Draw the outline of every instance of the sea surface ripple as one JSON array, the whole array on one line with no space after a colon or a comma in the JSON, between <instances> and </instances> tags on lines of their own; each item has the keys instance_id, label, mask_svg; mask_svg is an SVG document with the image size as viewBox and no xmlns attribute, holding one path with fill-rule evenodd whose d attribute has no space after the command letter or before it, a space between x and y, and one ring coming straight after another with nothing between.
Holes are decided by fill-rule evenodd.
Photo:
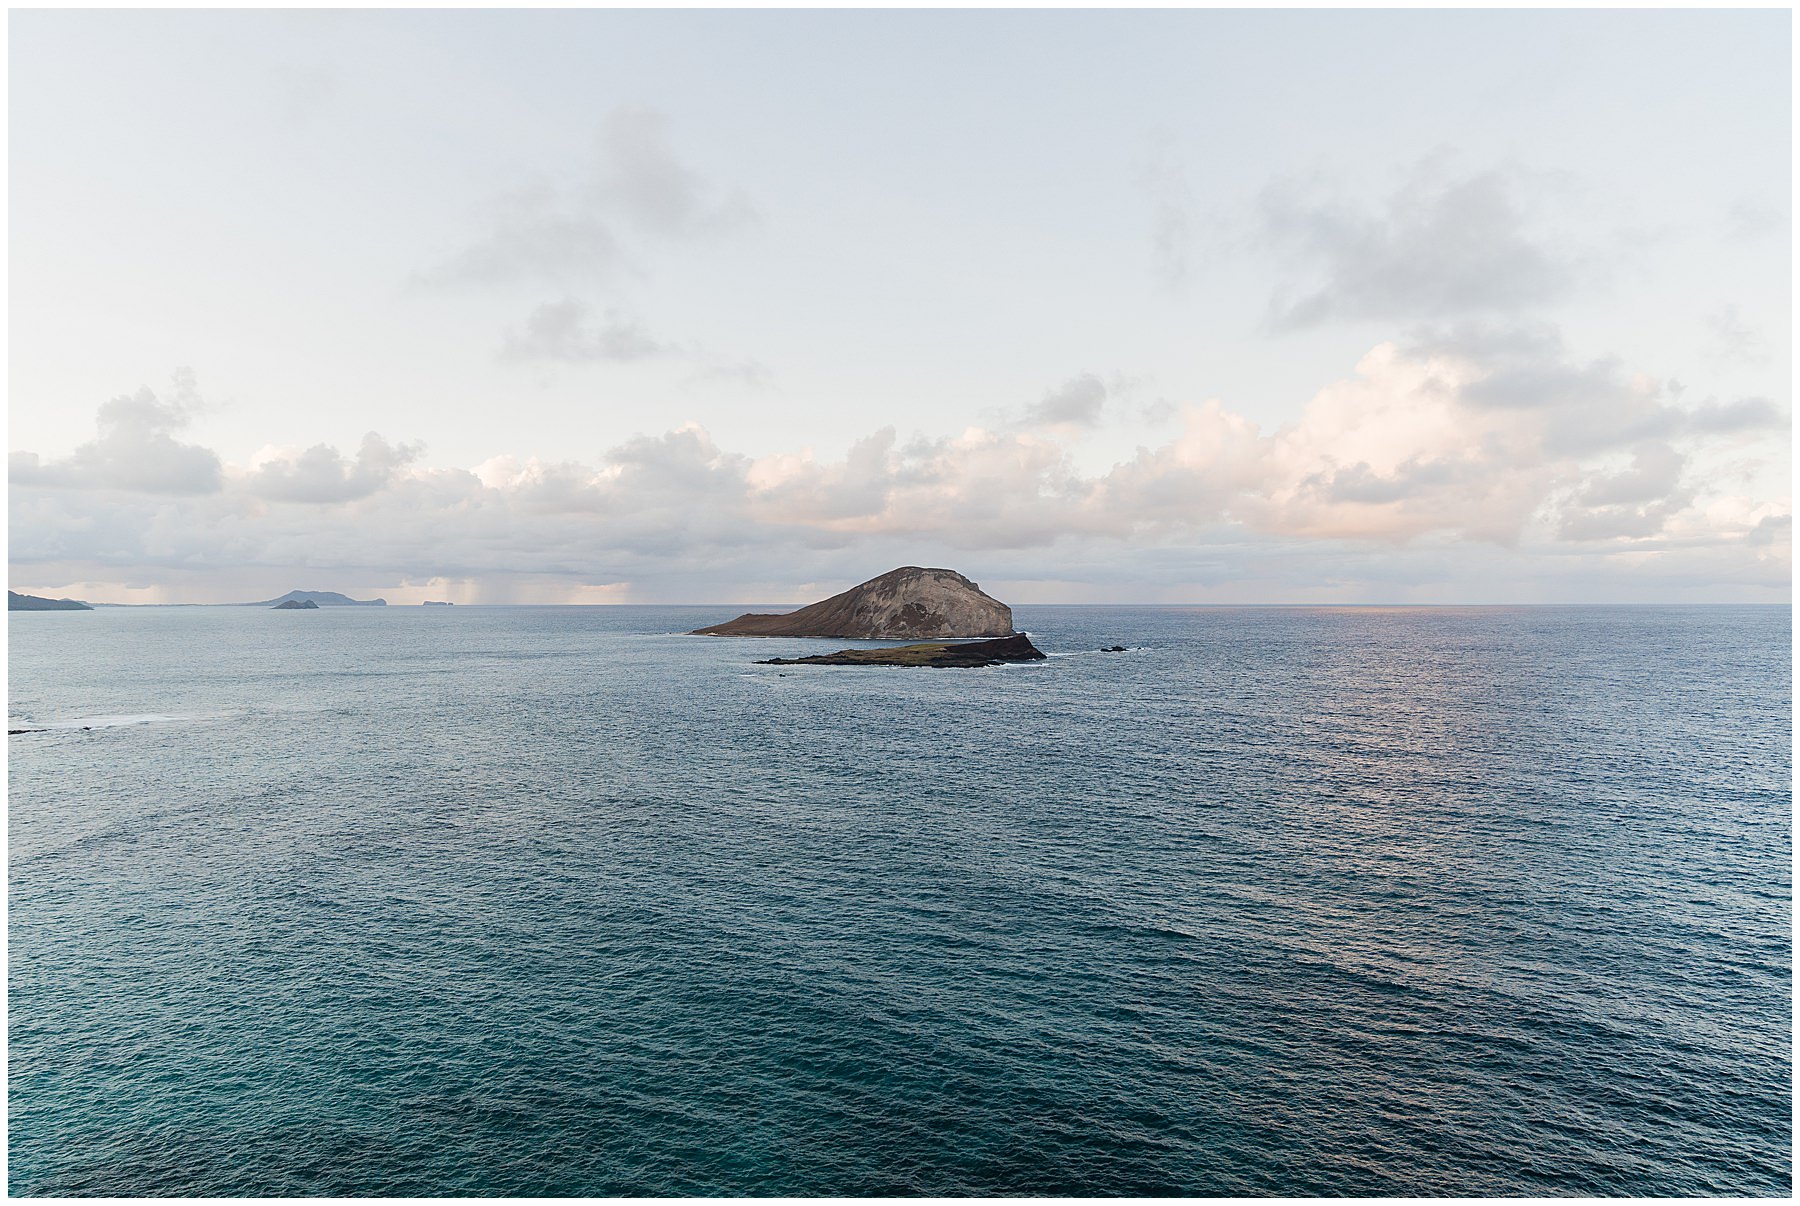
<instances>
[{"instance_id":1,"label":"sea surface ripple","mask_svg":"<svg viewBox=\"0 0 1800 1206\"><path fill-rule=\"evenodd\" d=\"M676 636L740 608L123 609L10 616L11 724L10 748L9 1189L21 1195L918 1194L1786 1195L1791 1160L1791 652L1788 608L1018 608L1049 662L975 670L755 666L752 660L844 644Z\"/></svg>"}]
</instances>

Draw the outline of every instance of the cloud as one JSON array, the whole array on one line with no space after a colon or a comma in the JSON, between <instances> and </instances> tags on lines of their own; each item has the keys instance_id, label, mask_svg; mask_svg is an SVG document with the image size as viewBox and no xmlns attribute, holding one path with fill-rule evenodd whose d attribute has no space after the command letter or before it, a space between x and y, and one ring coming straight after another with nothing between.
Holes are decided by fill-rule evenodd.
<instances>
[{"instance_id":1,"label":"cloud","mask_svg":"<svg viewBox=\"0 0 1800 1206\"><path fill-rule=\"evenodd\" d=\"M1787 231L1790 227L1789 210L1785 207L1775 206L1756 201L1745 200L1735 203L1726 214L1724 230L1728 238L1744 242L1756 241L1775 233Z\"/></svg>"},{"instance_id":2,"label":"cloud","mask_svg":"<svg viewBox=\"0 0 1800 1206\"><path fill-rule=\"evenodd\" d=\"M547 184L538 184L508 193L489 204L483 233L418 278L421 283L434 286L503 284L523 280L559 282L609 281L632 266L609 219L602 214L568 207L557 191Z\"/></svg>"},{"instance_id":3,"label":"cloud","mask_svg":"<svg viewBox=\"0 0 1800 1206\"><path fill-rule=\"evenodd\" d=\"M480 234L417 277L420 283L433 286L486 285L536 281L564 285L606 283L643 272L641 254L627 249L632 235L662 239L693 239L723 234L754 221L754 209L740 191L721 191L675 157L669 145L667 117L649 108L615 109L601 121L594 157L581 179L563 186L540 180L502 195L488 205Z\"/></svg>"},{"instance_id":4,"label":"cloud","mask_svg":"<svg viewBox=\"0 0 1800 1206\"><path fill-rule=\"evenodd\" d=\"M1768 399L1743 398L1729 404L1710 399L1693 408L1681 404L1682 386L1673 380L1628 371L1616 356L1580 361L1570 353L1554 326L1535 324L1515 327L1466 324L1451 328L1416 330L1405 345L1411 355L1442 358L1477 367L1461 396L1480 410L1513 411L1537 416L1542 425L1546 454L1587 456L1650 439L1766 428L1780 425L1784 418Z\"/></svg>"},{"instance_id":5,"label":"cloud","mask_svg":"<svg viewBox=\"0 0 1800 1206\"><path fill-rule=\"evenodd\" d=\"M33 452L14 452L9 457L9 479L16 484L85 489L102 488L161 494L202 494L218 490L221 485L221 461L210 449L177 441L172 433L184 429L201 406L190 371L177 373L172 397L163 401L145 386L132 395L119 395L100 407L97 416L98 436L62 461L45 461Z\"/></svg>"},{"instance_id":6,"label":"cloud","mask_svg":"<svg viewBox=\"0 0 1800 1206\"><path fill-rule=\"evenodd\" d=\"M624 363L682 354L683 350L649 335L641 320L610 307L597 322L590 322L590 309L585 303L570 299L540 305L529 315L523 332L508 332L501 357L519 360L549 360L577 363L607 362Z\"/></svg>"},{"instance_id":7,"label":"cloud","mask_svg":"<svg viewBox=\"0 0 1800 1206\"><path fill-rule=\"evenodd\" d=\"M1651 441L1634 448L1630 464L1619 471L1592 475L1571 502L1561 510L1559 533L1562 539L1576 541L1639 539L1655 536L1662 531L1670 518L1693 500L1693 491L1682 489L1682 475L1688 459L1665 442Z\"/></svg>"},{"instance_id":8,"label":"cloud","mask_svg":"<svg viewBox=\"0 0 1800 1206\"><path fill-rule=\"evenodd\" d=\"M1604 506L1661 502L1675 493L1687 458L1666 443L1652 440L1634 449L1631 465L1623 471L1598 476L1589 481L1580 496L1580 502L1589 506Z\"/></svg>"},{"instance_id":9,"label":"cloud","mask_svg":"<svg viewBox=\"0 0 1800 1206\"><path fill-rule=\"evenodd\" d=\"M1746 538L1748 544L1758 547L1780 546L1784 548L1791 546L1793 521L1791 514L1765 516L1751 529Z\"/></svg>"},{"instance_id":10,"label":"cloud","mask_svg":"<svg viewBox=\"0 0 1800 1206\"><path fill-rule=\"evenodd\" d=\"M599 136L599 170L589 192L598 210L620 214L638 229L667 237L684 238L717 235L755 221L755 211L741 190L722 191L676 158L670 146L668 117L652 108L634 107L615 110L603 120Z\"/></svg>"},{"instance_id":11,"label":"cloud","mask_svg":"<svg viewBox=\"0 0 1800 1206\"><path fill-rule=\"evenodd\" d=\"M1027 408L1022 421L1030 426L1063 425L1077 427L1093 427L1099 424L1108 395L1107 385L1091 373L1083 373L1048 391L1040 401Z\"/></svg>"},{"instance_id":12,"label":"cloud","mask_svg":"<svg viewBox=\"0 0 1800 1206\"><path fill-rule=\"evenodd\" d=\"M1184 169L1172 148L1171 141L1165 137L1157 140L1148 161L1139 173L1139 181L1152 204L1152 265L1154 274L1161 285L1170 290L1180 290L1190 276L1193 235L1193 200Z\"/></svg>"},{"instance_id":13,"label":"cloud","mask_svg":"<svg viewBox=\"0 0 1800 1206\"><path fill-rule=\"evenodd\" d=\"M852 522L887 512L895 486L897 431L890 425L854 443L841 463L820 465L809 452L766 457L751 466L746 481L758 497L761 516L768 521L789 524L813 523L829 527Z\"/></svg>"},{"instance_id":14,"label":"cloud","mask_svg":"<svg viewBox=\"0 0 1800 1206\"><path fill-rule=\"evenodd\" d=\"M695 342L677 343L652 336L642 319L612 306L596 317L591 307L578 300L567 298L537 306L528 317L523 329L507 331L499 354L502 360L559 363L571 365L628 364L652 361L675 361L692 367L692 380L722 381L764 389L772 384L772 373L757 361L746 358L734 360L718 356Z\"/></svg>"},{"instance_id":15,"label":"cloud","mask_svg":"<svg viewBox=\"0 0 1800 1206\"><path fill-rule=\"evenodd\" d=\"M1693 429L1700 432L1720 434L1773 429L1785 426L1788 419L1771 400L1763 397L1743 397L1729 403L1708 400L1691 411L1687 419Z\"/></svg>"},{"instance_id":16,"label":"cloud","mask_svg":"<svg viewBox=\"0 0 1800 1206\"><path fill-rule=\"evenodd\" d=\"M1450 357L1414 357L1387 343L1364 356L1354 375L1321 390L1290 425L1268 438L1265 455L1271 468L1260 489L1243 505L1248 516L1261 530L1325 538L1403 542L1432 535L1516 545L1557 479L1556 457L1546 455L1542 418L1472 405L1468 393L1482 380L1482 363Z\"/></svg>"},{"instance_id":17,"label":"cloud","mask_svg":"<svg viewBox=\"0 0 1800 1206\"><path fill-rule=\"evenodd\" d=\"M248 489L259 496L278 501L314 503L346 502L367 497L387 485L398 471L416 459L422 451L420 443L392 445L373 432L366 434L354 460L345 459L336 448L321 443L293 457L272 457L262 460L248 481Z\"/></svg>"},{"instance_id":18,"label":"cloud","mask_svg":"<svg viewBox=\"0 0 1800 1206\"><path fill-rule=\"evenodd\" d=\"M1615 581L1673 583L1675 565L1760 590L1783 590L1788 569L1786 440L1762 400L1684 407L1679 389L1604 358L1578 360L1552 331L1469 328L1380 345L1271 429L1217 399L1179 404L1180 429L1100 470L1081 470L1073 450L1092 430L1080 422L907 436L883 426L836 455L804 449L754 457L722 447L696 424L625 441L591 463L497 456L471 469L423 466L416 447L369 436L352 459L325 445L217 473L212 493L147 500L105 476L16 475L13 487L12 558L35 582L141 580L334 568L346 582L489 581L508 599L543 581L701 592L709 581L814 583L921 559L1003 566L1026 579L1067 581L1109 566L1121 580L1276 584L1302 598L1325 588L1324 574L1424 591L1451 566L1508 566L1496 590L1576 572L1583 591ZM1080 377L1045 396L1044 414L1087 419L1096 412L1097 382ZM109 402L102 427L117 430L121 408Z\"/></svg>"},{"instance_id":19,"label":"cloud","mask_svg":"<svg viewBox=\"0 0 1800 1206\"><path fill-rule=\"evenodd\" d=\"M1530 225L1521 202L1522 179L1517 173L1495 170L1455 178L1446 174L1440 162L1422 164L1402 186L1377 207L1370 207L1285 180L1272 183L1260 197L1259 214L1263 241L1288 257L1300 277L1279 288L1269 303L1270 322L1278 330L1293 330L1334 321L1440 319L1511 314L1564 296L1575 281L1574 263Z\"/></svg>"},{"instance_id":20,"label":"cloud","mask_svg":"<svg viewBox=\"0 0 1800 1206\"><path fill-rule=\"evenodd\" d=\"M775 381L774 373L767 366L751 358L730 359L717 357L703 352L697 362L692 379L698 381L723 381L758 389L773 388Z\"/></svg>"},{"instance_id":21,"label":"cloud","mask_svg":"<svg viewBox=\"0 0 1800 1206\"><path fill-rule=\"evenodd\" d=\"M1768 348L1760 333L1743 320L1738 306L1730 304L1709 313L1704 320L1712 345L1708 354L1709 361L1716 367L1740 364L1753 366L1767 363L1769 356Z\"/></svg>"}]
</instances>

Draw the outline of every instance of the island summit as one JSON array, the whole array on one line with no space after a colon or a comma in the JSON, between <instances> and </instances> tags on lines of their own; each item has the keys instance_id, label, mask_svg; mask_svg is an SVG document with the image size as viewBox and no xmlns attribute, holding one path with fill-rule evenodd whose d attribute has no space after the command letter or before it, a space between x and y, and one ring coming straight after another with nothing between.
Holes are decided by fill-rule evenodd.
<instances>
[{"instance_id":1,"label":"island summit","mask_svg":"<svg viewBox=\"0 0 1800 1206\"><path fill-rule=\"evenodd\" d=\"M694 635L787 637L827 637L857 639L940 639L1005 637L1014 635L1011 608L982 592L977 584L952 569L907 566L895 569L829 598L784 614L746 614L728 622L696 630Z\"/></svg>"}]
</instances>

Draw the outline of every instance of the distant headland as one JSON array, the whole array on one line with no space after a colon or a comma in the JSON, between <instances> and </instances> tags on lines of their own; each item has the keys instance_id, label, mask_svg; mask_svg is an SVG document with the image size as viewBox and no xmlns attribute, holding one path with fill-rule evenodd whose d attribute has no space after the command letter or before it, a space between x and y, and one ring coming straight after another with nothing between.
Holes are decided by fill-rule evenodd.
<instances>
[{"instance_id":1,"label":"distant headland","mask_svg":"<svg viewBox=\"0 0 1800 1206\"><path fill-rule=\"evenodd\" d=\"M52 599L15 592L8 589L8 611L90 611L95 609L87 603L69 598Z\"/></svg>"},{"instance_id":2,"label":"distant headland","mask_svg":"<svg viewBox=\"0 0 1800 1206\"><path fill-rule=\"evenodd\" d=\"M310 603L319 607L354 606L386 606L386 599L356 600L337 592L292 590L278 598L240 605L255 607L274 608L289 603Z\"/></svg>"},{"instance_id":3,"label":"distant headland","mask_svg":"<svg viewBox=\"0 0 1800 1206\"><path fill-rule=\"evenodd\" d=\"M895 569L836 595L785 614L748 613L726 623L695 630L695 635L789 637L828 637L858 639L978 638L1011 636L1014 632L1010 607L983 593L977 584L954 570L908 566Z\"/></svg>"}]
</instances>

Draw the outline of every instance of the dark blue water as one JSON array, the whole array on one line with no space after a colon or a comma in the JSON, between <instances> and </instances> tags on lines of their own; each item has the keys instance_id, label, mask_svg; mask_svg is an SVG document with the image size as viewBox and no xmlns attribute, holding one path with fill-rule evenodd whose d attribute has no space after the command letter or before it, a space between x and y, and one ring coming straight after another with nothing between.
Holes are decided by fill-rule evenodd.
<instances>
[{"instance_id":1,"label":"dark blue water","mask_svg":"<svg viewBox=\"0 0 1800 1206\"><path fill-rule=\"evenodd\" d=\"M10 1188L14 1194L1785 1194L1791 1182L1790 640L1787 608L1395 609L1018 609L1051 661L982 671L758 666L751 659L843 644L669 636L736 613L735 609L126 610L11 615L11 726L72 725L10 737Z\"/></svg>"}]
</instances>

